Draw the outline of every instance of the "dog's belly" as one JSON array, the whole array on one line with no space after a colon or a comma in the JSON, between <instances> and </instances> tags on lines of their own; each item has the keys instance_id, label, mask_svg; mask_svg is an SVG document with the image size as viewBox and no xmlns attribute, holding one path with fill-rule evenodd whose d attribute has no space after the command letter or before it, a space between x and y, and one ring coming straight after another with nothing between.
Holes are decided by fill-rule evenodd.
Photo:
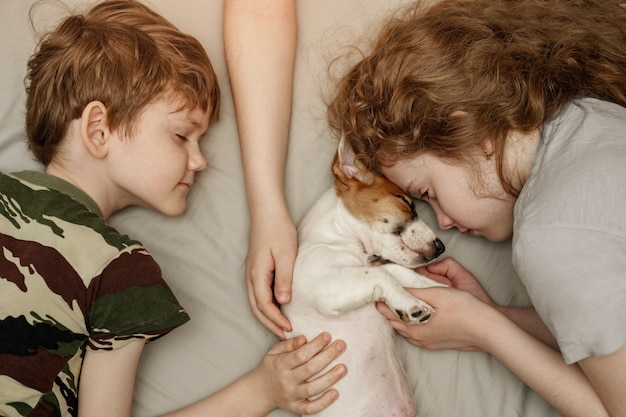
<instances>
[{"instance_id":1,"label":"dog's belly","mask_svg":"<svg viewBox=\"0 0 626 417\"><path fill-rule=\"evenodd\" d=\"M347 350L330 367L343 362L348 368L348 374L333 387L339 391L339 397L336 402L323 411L317 416L331 417L411 417L415 416L412 398L403 369L396 353L393 332L387 320L378 313L373 303L336 317L322 315L316 311L298 307L297 303L291 303L283 307L294 328L292 335L304 334L309 341L323 331L329 332L336 339L341 339L346 342Z\"/></svg>"}]
</instances>

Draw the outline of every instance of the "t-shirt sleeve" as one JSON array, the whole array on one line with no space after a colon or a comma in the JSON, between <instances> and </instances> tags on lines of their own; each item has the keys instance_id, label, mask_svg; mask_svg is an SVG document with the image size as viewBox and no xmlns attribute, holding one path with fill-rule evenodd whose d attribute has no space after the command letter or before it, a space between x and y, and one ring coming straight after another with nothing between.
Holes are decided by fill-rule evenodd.
<instances>
[{"instance_id":1,"label":"t-shirt sleeve","mask_svg":"<svg viewBox=\"0 0 626 417\"><path fill-rule=\"evenodd\" d=\"M536 309L557 340L566 363L573 363L590 356L604 356L614 352L626 343L626 322L623 318L623 310L626 293L626 239L622 234L583 228L570 228L559 225L526 231L518 237L514 252L515 266L526 287Z\"/></svg>"},{"instance_id":2,"label":"t-shirt sleeve","mask_svg":"<svg viewBox=\"0 0 626 417\"><path fill-rule=\"evenodd\" d=\"M105 267L100 275L93 280L88 291L90 302L88 317L88 327L90 334L88 347L93 350L109 350L118 348L135 339L154 340L188 321L189 317L163 279L160 267L148 252L144 248L137 246L123 251Z\"/></svg>"}]
</instances>

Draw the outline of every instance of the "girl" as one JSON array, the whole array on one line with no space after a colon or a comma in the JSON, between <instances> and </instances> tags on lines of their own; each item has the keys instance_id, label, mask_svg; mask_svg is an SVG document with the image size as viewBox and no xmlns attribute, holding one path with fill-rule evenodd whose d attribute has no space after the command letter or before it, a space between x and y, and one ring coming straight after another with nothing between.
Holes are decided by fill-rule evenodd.
<instances>
[{"instance_id":1,"label":"girl","mask_svg":"<svg viewBox=\"0 0 626 417\"><path fill-rule=\"evenodd\" d=\"M490 352L566 416L626 416L626 398L622 393L626 378L626 326L622 311L626 289L626 107L626 10L619 0L520 0L444 0L423 11L420 6L385 24L371 53L348 71L328 109L332 129L349 140L362 166L381 172L414 197L430 202L442 229L457 227L460 231L499 242L512 237L514 266L527 288L535 309L516 309L496 306L471 274L451 258L419 271L454 287L416 290L412 293L432 304L439 312L426 326L413 326L402 322L382 304L379 309L410 342L431 349L478 349Z\"/></svg>"}]
</instances>

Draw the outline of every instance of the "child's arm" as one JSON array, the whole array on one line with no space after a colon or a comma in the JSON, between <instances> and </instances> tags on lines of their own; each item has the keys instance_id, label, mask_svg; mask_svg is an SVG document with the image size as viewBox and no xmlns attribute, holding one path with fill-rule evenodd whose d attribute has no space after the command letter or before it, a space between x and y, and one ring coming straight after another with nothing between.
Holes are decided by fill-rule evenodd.
<instances>
[{"instance_id":1,"label":"child's arm","mask_svg":"<svg viewBox=\"0 0 626 417\"><path fill-rule=\"evenodd\" d=\"M201 416L262 417L275 408L282 408L298 414L309 414L318 412L330 405L337 397L339 393L329 388L347 373L344 365L337 365L327 372L309 381L314 376L321 371L345 350L345 344L341 341L331 342L330 334L322 334L307 344L303 336L279 342L270 349L256 368L225 388L192 405L166 415L170 417ZM79 392L79 415L92 417L107 416L125 417L130 416L136 371L139 359L144 346L144 340L137 340L122 348L105 352L87 351L82 367ZM320 397L314 400L307 399L322 393Z\"/></svg>"},{"instance_id":2,"label":"child's arm","mask_svg":"<svg viewBox=\"0 0 626 417\"><path fill-rule=\"evenodd\" d=\"M558 351L553 349L529 334L492 306L480 300L468 292L454 288L427 288L425 289L407 289L415 296L427 302L435 308L437 312L427 323L418 325L409 324L398 319L394 312L382 305L378 308L390 321L393 328L411 343L429 349L459 349L471 346L491 354L566 417L608 416L604 406L589 380L578 365L566 365Z\"/></svg>"},{"instance_id":3,"label":"child's arm","mask_svg":"<svg viewBox=\"0 0 626 417\"><path fill-rule=\"evenodd\" d=\"M227 387L196 403L180 410L171 413L163 417L185 417L209 415L213 417L262 417L275 408L282 408L297 414L310 414L319 412L336 400L338 392L329 388L347 373L344 365L337 365L327 372L309 381L315 375L321 371L344 351L346 345L341 341L331 342L330 334L322 334L308 343L302 335L298 337L279 342L270 349L256 368ZM322 393L320 397L314 400L307 399Z\"/></svg>"},{"instance_id":4,"label":"child's arm","mask_svg":"<svg viewBox=\"0 0 626 417\"><path fill-rule=\"evenodd\" d=\"M602 357L589 357L579 362L581 367L593 385L608 411L612 417L621 417L626 416L626 398L624 395L624 388L626 385L626 344L617 351L612 354Z\"/></svg>"},{"instance_id":5,"label":"child's arm","mask_svg":"<svg viewBox=\"0 0 626 417\"><path fill-rule=\"evenodd\" d=\"M109 416L123 417L130 416L133 396L136 371L139 359L145 345L144 339L133 341L121 348L110 351L104 351L96 352L88 350L85 355L80 375L79 398L79 416L100 417Z\"/></svg>"},{"instance_id":6,"label":"child's arm","mask_svg":"<svg viewBox=\"0 0 626 417\"><path fill-rule=\"evenodd\" d=\"M552 348L558 350L558 345L556 340L533 307L526 307L528 308L501 306L496 304L491 298L473 274L467 270L453 258L446 258L438 262L416 269L417 272L434 280L468 292L472 294L480 300L495 308L524 330Z\"/></svg>"},{"instance_id":7,"label":"child's arm","mask_svg":"<svg viewBox=\"0 0 626 417\"><path fill-rule=\"evenodd\" d=\"M296 0L229 0L224 2L224 43L226 60L235 107L250 217L250 239L246 267L246 279L251 309L256 318L276 335L285 339L284 330L291 331L291 326L288 320L273 302L273 294L280 305L290 302L293 267L297 250L296 229L287 206L284 190L285 163L289 133L296 41Z\"/></svg>"}]
</instances>

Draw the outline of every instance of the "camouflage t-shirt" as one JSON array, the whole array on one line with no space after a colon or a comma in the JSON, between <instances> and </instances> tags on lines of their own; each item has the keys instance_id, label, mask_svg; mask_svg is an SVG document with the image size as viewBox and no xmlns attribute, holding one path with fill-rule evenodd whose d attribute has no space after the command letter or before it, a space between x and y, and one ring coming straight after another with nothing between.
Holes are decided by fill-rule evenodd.
<instances>
[{"instance_id":1,"label":"camouflage t-shirt","mask_svg":"<svg viewBox=\"0 0 626 417\"><path fill-rule=\"evenodd\" d=\"M10 175L0 174L0 321L0 416L76 416L78 411L77 386L85 350L109 350L121 347L133 339L155 339L190 319L164 281L159 266L142 245L106 225L95 202L77 188L59 178L36 172L28 171Z\"/></svg>"}]
</instances>

